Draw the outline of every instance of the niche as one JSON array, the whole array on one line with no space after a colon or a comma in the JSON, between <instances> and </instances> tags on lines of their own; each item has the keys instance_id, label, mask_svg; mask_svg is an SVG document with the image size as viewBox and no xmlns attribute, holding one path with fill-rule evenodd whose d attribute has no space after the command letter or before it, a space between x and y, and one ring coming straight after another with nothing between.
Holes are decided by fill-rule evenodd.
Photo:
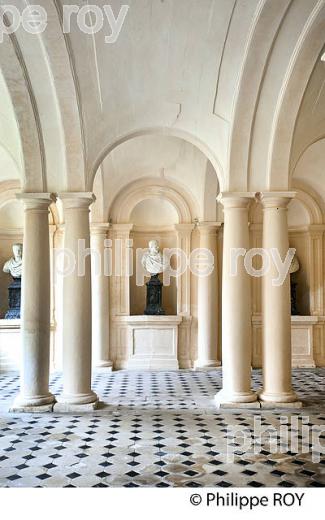
<instances>
[{"instance_id":1,"label":"niche","mask_svg":"<svg viewBox=\"0 0 325 520\"><path fill-rule=\"evenodd\" d=\"M130 221L133 225L133 229L130 236L133 241L133 274L130 280L130 311L131 315L143 315L145 307L146 297L146 285L138 286L136 282L137 252L138 248L146 249L150 240L154 239L158 240L161 251L165 248L177 248L177 237L175 229L175 224L179 223L179 218L178 213L173 204L163 197L156 197L143 200L134 207L130 217ZM167 315L177 315L177 287L175 278L171 278L170 286L164 286L163 291L163 306ZM149 280L149 278L145 278L145 282Z\"/></svg>"}]
</instances>

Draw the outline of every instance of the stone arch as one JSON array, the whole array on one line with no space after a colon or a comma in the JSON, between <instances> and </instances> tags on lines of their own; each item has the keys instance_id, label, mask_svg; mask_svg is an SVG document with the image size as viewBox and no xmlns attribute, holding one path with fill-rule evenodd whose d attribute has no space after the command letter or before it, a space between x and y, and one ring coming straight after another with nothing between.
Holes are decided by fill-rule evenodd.
<instances>
[{"instance_id":1,"label":"stone arch","mask_svg":"<svg viewBox=\"0 0 325 520\"><path fill-rule=\"evenodd\" d=\"M306 209L309 215L311 224L323 224L323 214L321 202L318 198L316 193L315 193L304 183L300 181L295 181L292 186L292 188L296 193L296 198Z\"/></svg>"},{"instance_id":2,"label":"stone arch","mask_svg":"<svg viewBox=\"0 0 325 520\"><path fill-rule=\"evenodd\" d=\"M59 11L57 2L49 4L47 0L40 0L39 5L45 8L51 21L44 32L30 38L26 32L21 30L5 38L0 50L0 63L14 106L21 136L24 165L24 190L37 192L62 190L85 191L85 167L81 117L78 104L78 98L73 71L73 62L61 28ZM20 9L34 4L30 0L21 0Z\"/></svg>"},{"instance_id":3,"label":"stone arch","mask_svg":"<svg viewBox=\"0 0 325 520\"><path fill-rule=\"evenodd\" d=\"M269 189L287 189L289 182L290 162L293 136L297 119L306 87L316 62L324 45L325 13L324 1L320 0L315 6L297 43L289 64L275 108L267 161L267 180Z\"/></svg>"},{"instance_id":4,"label":"stone arch","mask_svg":"<svg viewBox=\"0 0 325 520\"><path fill-rule=\"evenodd\" d=\"M290 6L290 2L269 2L261 1L258 6L247 43L243 64L239 74L236 95L231 122L228 154L229 186L229 191L249 191L249 165L252 136L257 106L261 92L261 87L272 49L283 21Z\"/></svg>"},{"instance_id":5,"label":"stone arch","mask_svg":"<svg viewBox=\"0 0 325 520\"><path fill-rule=\"evenodd\" d=\"M196 211L195 204L186 193L184 197L184 191L182 187L182 195L178 186L174 183L154 178L146 178L135 181L127 186L118 193L111 205L109 219L114 223L129 223L131 214L134 208L141 202L147 199L164 198L176 209L179 219L179 223L191 223L195 217Z\"/></svg>"},{"instance_id":6,"label":"stone arch","mask_svg":"<svg viewBox=\"0 0 325 520\"><path fill-rule=\"evenodd\" d=\"M19 181L5 181L0 183L0 208L1 208L9 202L13 200L16 200L16 194L20 192L21 190L21 185Z\"/></svg>"},{"instance_id":7,"label":"stone arch","mask_svg":"<svg viewBox=\"0 0 325 520\"><path fill-rule=\"evenodd\" d=\"M5 37L0 46L0 62L1 72L11 100L18 128L20 140L22 163L22 171L21 172L23 188L27 191L41 191L45 190L44 177L44 153L40 141L40 128L37 122L35 102L28 89L25 71L17 51L11 43L10 37Z\"/></svg>"},{"instance_id":8,"label":"stone arch","mask_svg":"<svg viewBox=\"0 0 325 520\"><path fill-rule=\"evenodd\" d=\"M211 163L216 173L221 191L225 186L225 182L223 170L219 161L215 155L207 145L196 137L189 133L181 130L162 127L156 127L154 128L144 128L126 135L120 138L112 143L107 145L102 151L90 169L90 173L88 177L88 183L87 188L92 192L95 176L100 166L106 157L116 148L120 145L136 137L148 135L161 135L179 138L191 144L201 151Z\"/></svg>"}]
</instances>

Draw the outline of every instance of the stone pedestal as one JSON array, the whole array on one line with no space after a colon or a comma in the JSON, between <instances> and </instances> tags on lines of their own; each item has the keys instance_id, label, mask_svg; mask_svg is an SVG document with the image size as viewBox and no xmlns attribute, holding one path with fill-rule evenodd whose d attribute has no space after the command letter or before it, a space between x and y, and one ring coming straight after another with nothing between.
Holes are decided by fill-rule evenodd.
<instances>
[{"instance_id":1,"label":"stone pedestal","mask_svg":"<svg viewBox=\"0 0 325 520\"><path fill-rule=\"evenodd\" d=\"M178 328L182 320L182 316L120 316L115 318L116 322L127 327L127 334L126 339L129 358L126 367L127 369L142 370L146 369L153 370L176 370L179 368L178 359Z\"/></svg>"},{"instance_id":2,"label":"stone pedestal","mask_svg":"<svg viewBox=\"0 0 325 520\"><path fill-rule=\"evenodd\" d=\"M290 281L290 285L291 301L291 315L294 316L298 315L297 300L297 283Z\"/></svg>"},{"instance_id":3,"label":"stone pedestal","mask_svg":"<svg viewBox=\"0 0 325 520\"><path fill-rule=\"evenodd\" d=\"M165 315L165 311L162 307L162 295L163 285L160 279L158 274L156 275L152 275L150 279L146 284L147 290L146 304L146 308L144 311L144 315Z\"/></svg>"},{"instance_id":4,"label":"stone pedestal","mask_svg":"<svg viewBox=\"0 0 325 520\"><path fill-rule=\"evenodd\" d=\"M5 319L20 319L21 315L21 278L13 278L12 282L8 288L9 295L8 300L9 304L9 308L5 316Z\"/></svg>"}]
</instances>

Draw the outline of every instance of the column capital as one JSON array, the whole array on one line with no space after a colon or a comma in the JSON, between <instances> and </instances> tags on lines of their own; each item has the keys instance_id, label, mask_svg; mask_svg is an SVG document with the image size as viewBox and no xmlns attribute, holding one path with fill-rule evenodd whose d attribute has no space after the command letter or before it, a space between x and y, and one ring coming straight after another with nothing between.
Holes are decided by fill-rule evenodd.
<instances>
[{"instance_id":1,"label":"column capital","mask_svg":"<svg viewBox=\"0 0 325 520\"><path fill-rule=\"evenodd\" d=\"M63 193L58 193L58 197L62 202L64 209L87 209L88 211L90 205L95 202L96 198L92 192L61 192Z\"/></svg>"},{"instance_id":2,"label":"column capital","mask_svg":"<svg viewBox=\"0 0 325 520\"><path fill-rule=\"evenodd\" d=\"M276 191L272 192L261 192L256 194L256 200L260 202L263 206L263 209L287 209L287 206L296 195L296 192L284 191Z\"/></svg>"},{"instance_id":3,"label":"column capital","mask_svg":"<svg viewBox=\"0 0 325 520\"><path fill-rule=\"evenodd\" d=\"M255 192L221 192L217 197L217 202L219 202L223 205L224 209L229 209L233 208L242 209L248 209L250 203L254 200L255 196Z\"/></svg>"},{"instance_id":4,"label":"column capital","mask_svg":"<svg viewBox=\"0 0 325 520\"><path fill-rule=\"evenodd\" d=\"M110 227L110 224L108 223L91 223L90 226L90 232L92 236L97 236L107 235L107 233Z\"/></svg>"},{"instance_id":5,"label":"column capital","mask_svg":"<svg viewBox=\"0 0 325 520\"><path fill-rule=\"evenodd\" d=\"M181 224L176 224L175 223L174 228L177 232L181 234L182 233L186 235L190 234L193 230L195 228L195 224L191 223L179 223Z\"/></svg>"},{"instance_id":6,"label":"column capital","mask_svg":"<svg viewBox=\"0 0 325 520\"><path fill-rule=\"evenodd\" d=\"M133 225L132 223L119 223L117 224L111 224L110 227L111 230L116 233L124 234L128 234L132 231L134 226Z\"/></svg>"},{"instance_id":7,"label":"column capital","mask_svg":"<svg viewBox=\"0 0 325 520\"><path fill-rule=\"evenodd\" d=\"M52 193L34 193L24 192L16 194L16 198L24 203L25 209L30 210L47 211L50 204L56 201L56 195Z\"/></svg>"},{"instance_id":8,"label":"column capital","mask_svg":"<svg viewBox=\"0 0 325 520\"><path fill-rule=\"evenodd\" d=\"M207 234L216 235L223 224L220 222L199 222L197 226L197 228L200 234Z\"/></svg>"}]
</instances>

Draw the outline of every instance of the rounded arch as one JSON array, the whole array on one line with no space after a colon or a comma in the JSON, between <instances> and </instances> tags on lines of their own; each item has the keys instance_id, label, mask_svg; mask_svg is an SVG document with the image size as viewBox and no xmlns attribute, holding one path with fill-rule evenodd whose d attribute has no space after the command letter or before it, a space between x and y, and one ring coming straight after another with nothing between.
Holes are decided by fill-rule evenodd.
<instances>
[{"instance_id":1,"label":"rounded arch","mask_svg":"<svg viewBox=\"0 0 325 520\"><path fill-rule=\"evenodd\" d=\"M245 58L239 74L231 122L228 155L229 191L250 191L249 166L250 152L252 144L252 136L257 107L261 93L261 88L272 50L282 24L291 4L284 2L279 3L261 1L257 8L245 51Z\"/></svg>"},{"instance_id":2,"label":"rounded arch","mask_svg":"<svg viewBox=\"0 0 325 520\"><path fill-rule=\"evenodd\" d=\"M8 180L20 178L22 177L21 164L18 163L17 159L9 148L5 144L0 142L0 161L3 167L2 158L4 161L4 166L6 177ZM1 179L4 179L3 175Z\"/></svg>"},{"instance_id":3,"label":"rounded arch","mask_svg":"<svg viewBox=\"0 0 325 520\"><path fill-rule=\"evenodd\" d=\"M325 6L323 1L319 0L316 4L297 43L288 67L277 102L273 117L271 137L269 145L267 167L268 189L287 189L289 183L290 161L295 126L305 91L316 62L319 57L324 44L325 12Z\"/></svg>"},{"instance_id":4,"label":"rounded arch","mask_svg":"<svg viewBox=\"0 0 325 520\"><path fill-rule=\"evenodd\" d=\"M60 14L57 2L50 3L46 0L39 0L39 5L44 7L51 21L45 31L32 37L22 30L6 37L0 47L0 64L15 110L20 132L24 165L24 191L84 191L86 182L85 175L84 147L82 137L82 125L73 71L73 64L60 23ZM33 5L32 0L21 0L22 8Z\"/></svg>"},{"instance_id":5,"label":"rounded arch","mask_svg":"<svg viewBox=\"0 0 325 520\"><path fill-rule=\"evenodd\" d=\"M293 178L296 171L298 165L300 161L303 157L306 152L316 144L324 140L325 140L325 134L321 134L321 135L309 142L301 151L297 157L294 163L292 163L292 166L289 173L289 180L291 181L292 177Z\"/></svg>"},{"instance_id":6,"label":"rounded arch","mask_svg":"<svg viewBox=\"0 0 325 520\"><path fill-rule=\"evenodd\" d=\"M129 223L133 209L141 202L148 199L163 198L169 202L174 207L177 212L180 223L191 223L195 217L196 208L194 203L187 194L184 196L184 188L180 194L180 188L175 183L169 182L155 178L142 178L128 185L119 192L115 198L111 206L108 218L113 223Z\"/></svg>"},{"instance_id":7,"label":"rounded arch","mask_svg":"<svg viewBox=\"0 0 325 520\"><path fill-rule=\"evenodd\" d=\"M306 184L299 181L297 181L291 185L291 190L295 192L295 196L293 201L297 201L302 204L308 213L309 219L311 225L319 225L323 224L323 215L322 202L317 195L313 190L309 188ZM262 210L261 206L257 201L251 205L250 212L250 221L253 223L261 223L262 219Z\"/></svg>"},{"instance_id":8,"label":"rounded arch","mask_svg":"<svg viewBox=\"0 0 325 520\"><path fill-rule=\"evenodd\" d=\"M95 176L100 166L106 157L116 148L120 145L136 137L148 135L160 135L179 138L191 144L201 151L210 162L212 165L216 173L221 191L225 188L225 183L223 170L219 161L215 155L207 145L195 136L185 131L171 128L161 127L139 129L138 131L132 132L121 137L105 147L94 162L90 169L90 173L88 177L88 184L87 188L92 192Z\"/></svg>"},{"instance_id":9,"label":"rounded arch","mask_svg":"<svg viewBox=\"0 0 325 520\"><path fill-rule=\"evenodd\" d=\"M17 202L16 194L21 192L21 184L18 180L10 181L6 181L0 182L0 210L8 204L12 202ZM62 221L62 213L60 208L55 202L50 205L49 210L49 224L59 225ZM21 204L21 202L18 203Z\"/></svg>"},{"instance_id":10,"label":"rounded arch","mask_svg":"<svg viewBox=\"0 0 325 520\"><path fill-rule=\"evenodd\" d=\"M26 77L26 71L20 59L18 51L12 43L12 40L6 36L0 46L0 65L2 76L10 98L18 128L21 151L21 175L23 187L27 191L44 191L44 186L43 169L44 163L44 153L40 141L40 129L37 123L35 103L30 95Z\"/></svg>"},{"instance_id":11,"label":"rounded arch","mask_svg":"<svg viewBox=\"0 0 325 520\"><path fill-rule=\"evenodd\" d=\"M305 183L296 180L292 185L292 189L296 192L296 199L302 203L306 209L309 215L311 224L323 224L324 219L323 214L324 214L321 201L315 192L309 187Z\"/></svg>"},{"instance_id":12,"label":"rounded arch","mask_svg":"<svg viewBox=\"0 0 325 520\"><path fill-rule=\"evenodd\" d=\"M0 209L4 206L9 202L16 200L16 194L20 192L21 192L21 186L19 181L15 180L16 181L6 181L0 182Z\"/></svg>"}]
</instances>

